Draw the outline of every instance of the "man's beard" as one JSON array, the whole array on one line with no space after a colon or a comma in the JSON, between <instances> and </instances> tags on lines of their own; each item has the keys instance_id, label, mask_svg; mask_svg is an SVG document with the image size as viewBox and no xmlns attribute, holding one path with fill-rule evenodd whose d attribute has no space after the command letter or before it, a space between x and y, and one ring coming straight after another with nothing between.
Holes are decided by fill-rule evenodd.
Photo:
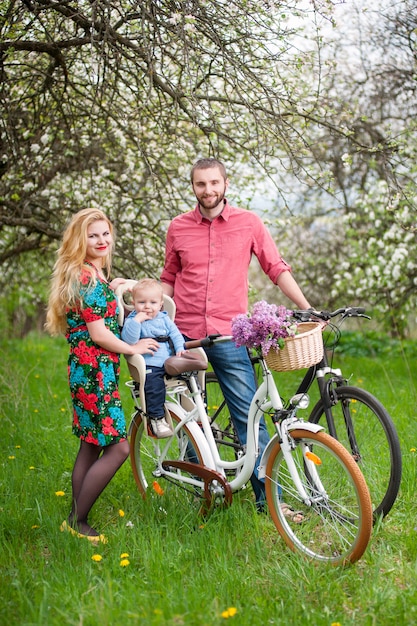
<instances>
[{"instance_id":1,"label":"man's beard","mask_svg":"<svg viewBox=\"0 0 417 626\"><path fill-rule=\"evenodd\" d=\"M203 209L208 210L212 209L217 208L220 203L224 201L225 195L225 191L224 190L222 194L217 194L214 198L198 199L200 205Z\"/></svg>"}]
</instances>

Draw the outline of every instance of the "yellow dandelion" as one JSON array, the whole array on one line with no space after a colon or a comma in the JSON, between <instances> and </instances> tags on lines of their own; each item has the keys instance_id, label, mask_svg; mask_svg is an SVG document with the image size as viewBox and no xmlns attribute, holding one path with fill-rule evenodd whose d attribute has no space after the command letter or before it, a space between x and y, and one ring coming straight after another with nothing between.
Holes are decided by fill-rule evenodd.
<instances>
[{"instance_id":1,"label":"yellow dandelion","mask_svg":"<svg viewBox=\"0 0 417 626\"><path fill-rule=\"evenodd\" d=\"M124 517L125 516L125 512L121 509L119 509L118 513L120 517Z\"/></svg>"},{"instance_id":2,"label":"yellow dandelion","mask_svg":"<svg viewBox=\"0 0 417 626\"><path fill-rule=\"evenodd\" d=\"M129 557L129 554L127 553L122 553L120 556L121 559L125 559Z\"/></svg>"},{"instance_id":3,"label":"yellow dandelion","mask_svg":"<svg viewBox=\"0 0 417 626\"><path fill-rule=\"evenodd\" d=\"M12 460L16 458L15 457L14 455L9 455L8 459Z\"/></svg>"},{"instance_id":4,"label":"yellow dandelion","mask_svg":"<svg viewBox=\"0 0 417 626\"><path fill-rule=\"evenodd\" d=\"M63 491L56 491L55 494L57 497L61 497L65 496L65 492Z\"/></svg>"},{"instance_id":5,"label":"yellow dandelion","mask_svg":"<svg viewBox=\"0 0 417 626\"><path fill-rule=\"evenodd\" d=\"M230 617L232 617L237 614L237 609L234 607L229 607L229 608L221 613L221 616L226 619Z\"/></svg>"},{"instance_id":6,"label":"yellow dandelion","mask_svg":"<svg viewBox=\"0 0 417 626\"><path fill-rule=\"evenodd\" d=\"M127 559L122 559L120 562L120 566L123 567L127 567L130 563L131 562Z\"/></svg>"},{"instance_id":7,"label":"yellow dandelion","mask_svg":"<svg viewBox=\"0 0 417 626\"><path fill-rule=\"evenodd\" d=\"M341 626L341 623L339 622L334 622L330 625L333 626Z\"/></svg>"},{"instance_id":8,"label":"yellow dandelion","mask_svg":"<svg viewBox=\"0 0 417 626\"><path fill-rule=\"evenodd\" d=\"M33 525L32 524L31 529L38 529L39 527L39 525L35 525L37 524Z\"/></svg>"},{"instance_id":9,"label":"yellow dandelion","mask_svg":"<svg viewBox=\"0 0 417 626\"><path fill-rule=\"evenodd\" d=\"M66 409L63 407L61 407L60 411L62 412L66 412Z\"/></svg>"},{"instance_id":10,"label":"yellow dandelion","mask_svg":"<svg viewBox=\"0 0 417 626\"><path fill-rule=\"evenodd\" d=\"M38 413L40 411L38 409L34 409L34 413Z\"/></svg>"},{"instance_id":11,"label":"yellow dandelion","mask_svg":"<svg viewBox=\"0 0 417 626\"><path fill-rule=\"evenodd\" d=\"M93 554L91 558L92 560L96 562L100 562L101 561L103 557L99 554Z\"/></svg>"},{"instance_id":12,"label":"yellow dandelion","mask_svg":"<svg viewBox=\"0 0 417 626\"><path fill-rule=\"evenodd\" d=\"M410 449L411 454L412 453L415 453L416 451L416 447L415 449L414 447Z\"/></svg>"},{"instance_id":13,"label":"yellow dandelion","mask_svg":"<svg viewBox=\"0 0 417 626\"><path fill-rule=\"evenodd\" d=\"M29 470L33 470L36 468L34 466L30 466L29 469Z\"/></svg>"},{"instance_id":14,"label":"yellow dandelion","mask_svg":"<svg viewBox=\"0 0 417 626\"><path fill-rule=\"evenodd\" d=\"M40 375L39 374L35 374L35 378L38 379L40 378Z\"/></svg>"},{"instance_id":15,"label":"yellow dandelion","mask_svg":"<svg viewBox=\"0 0 417 626\"><path fill-rule=\"evenodd\" d=\"M21 445L16 445L15 447L16 449L20 449L21 447Z\"/></svg>"}]
</instances>

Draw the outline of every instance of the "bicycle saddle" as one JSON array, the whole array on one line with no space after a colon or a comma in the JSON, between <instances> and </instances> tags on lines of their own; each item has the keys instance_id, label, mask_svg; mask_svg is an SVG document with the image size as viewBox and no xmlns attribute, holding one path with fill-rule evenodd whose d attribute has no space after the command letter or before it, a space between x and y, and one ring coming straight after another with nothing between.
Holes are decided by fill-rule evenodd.
<instances>
[{"instance_id":1,"label":"bicycle saddle","mask_svg":"<svg viewBox=\"0 0 417 626\"><path fill-rule=\"evenodd\" d=\"M164 367L167 374L174 377L186 372L193 371L201 371L207 369L207 362L197 354L190 352L186 352L180 356L172 356L165 360Z\"/></svg>"}]
</instances>

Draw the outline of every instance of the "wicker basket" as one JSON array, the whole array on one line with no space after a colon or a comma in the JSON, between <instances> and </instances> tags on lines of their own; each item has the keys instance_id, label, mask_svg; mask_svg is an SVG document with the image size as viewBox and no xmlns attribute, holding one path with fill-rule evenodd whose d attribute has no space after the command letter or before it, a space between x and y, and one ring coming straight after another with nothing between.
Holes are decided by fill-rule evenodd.
<instances>
[{"instance_id":1,"label":"wicker basket","mask_svg":"<svg viewBox=\"0 0 417 626\"><path fill-rule=\"evenodd\" d=\"M285 339L285 346L280 350L271 349L265 359L268 366L271 370L281 372L307 368L319 362L323 357L323 345L321 325L315 322L303 322L298 325L297 335Z\"/></svg>"}]
</instances>

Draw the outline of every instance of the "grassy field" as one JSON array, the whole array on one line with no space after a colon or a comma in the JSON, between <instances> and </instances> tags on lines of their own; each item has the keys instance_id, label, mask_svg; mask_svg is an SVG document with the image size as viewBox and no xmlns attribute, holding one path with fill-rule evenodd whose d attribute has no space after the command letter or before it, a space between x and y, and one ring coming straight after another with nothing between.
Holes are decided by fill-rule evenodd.
<instances>
[{"instance_id":1,"label":"grassy field","mask_svg":"<svg viewBox=\"0 0 417 626\"><path fill-rule=\"evenodd\" d=\"M59 525L67 515L70 504L70 476L78 445L71 433L70 402L66 379L67 348L64 341L31 335L23 341L1 340L0 371L1 470L0 475L0 624L27 626L90 626L163 625L212 626L226 622L252 626L268 624L360 625L417 624L417 519L416 488L417 482L416 385L417 367L414 360L403 357L365 358L339 357L345 373L352 373L351 382L371 390L385 405L395 420L401 440L404 467L402 486L396 505L387 518L374 529L372 540L363 558L351 567L333 568L311 563L288 551L268 517L256 515L249 488L234 496L232 508L215 512L205 522L156 495L146 501L141 500L127 462L97 502L92 513L92 523L109 537L109 543L99 548L60 532ZM133 407L127 389L122 391L127 417ZM128 379L124 366L122 380Z\"/></svg>"}]
</instances>

